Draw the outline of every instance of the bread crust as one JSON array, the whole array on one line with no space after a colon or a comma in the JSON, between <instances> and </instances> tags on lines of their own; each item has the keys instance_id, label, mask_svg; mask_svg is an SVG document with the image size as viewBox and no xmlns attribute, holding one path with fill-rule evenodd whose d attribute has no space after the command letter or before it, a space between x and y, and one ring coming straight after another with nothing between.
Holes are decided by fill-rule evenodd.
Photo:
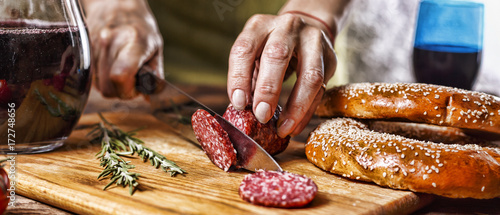
<instances>
[{"instance_id":1,"label":"bread crust","mask_svg":"<svg viewBox=\"0 0 500 215\"><path fill-rule=\"evenodd\" d=\"M364 119L391 119L395 120L415 122L492 132L500 134L500 98L484 93L470 91L449 87L435 85L412 83L389 84L385 83L357 83L337 87L327 90L315 114L321 117L350 117Z\"/></svg>"},{"instance_id":2,"label":"bread crust","mask_svg":"<svg viewBox=\"0 0 500 215\"><path fill-rule=\"evenodd\" d=\"M496 147L482 147L475 144L447 144L416 140L397 135L377 132L370 129L367 123L349 118L336 118L325 121L310 134L305 149L307 158L314 164L324 170L353 179L373 182L381 186L418 192L429 193L454 198L467 198L488 199L500 196L500 149Z\"/></svg>"},{"instance_id":3,"label":"bread crust","mask_svg":"<svg viewBox=\"0 0 500 215\"><path fill-rule=\"evenodd\" d=\"M369 128L374 131L384 133L394 134L413 139L440 143L465 145L470 144L477 144L481 146L486 146L497 147L499 146L483 138L485 134L480 138L479 135L473 136L469 135L469 132L459 128L426 124L419 123L386 121L374 120L365 120ZM496 136L491 138L497 138Z\"/></svg>"}]
</instances>

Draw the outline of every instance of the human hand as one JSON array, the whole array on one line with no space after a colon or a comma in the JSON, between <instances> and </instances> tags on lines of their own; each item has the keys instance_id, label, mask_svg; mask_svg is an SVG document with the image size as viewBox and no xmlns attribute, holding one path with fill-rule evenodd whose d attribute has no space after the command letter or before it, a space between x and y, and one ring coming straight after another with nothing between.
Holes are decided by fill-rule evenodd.
<instances>
[{"instance_id":1,"label":"human hand","mask_svg":"<svg viewBox=\"0 0 500 215\"><path fill-rule=\"evenodd\" d=\"M319 21L310 17L286 13L281 15L255 15L249 19L232 47L229 59L228 84L228 95L234 107L238 109L242 109L251 102L253 103L253 111L260 122L265 123L272 117L278 102L284 79L287 75L290 66L296 66L297 79L278 122L278 133L280 137L298 135L308 123L321 99L325 89L325 84L333 75L336 69L337 61L332 43L325 33L328 29Z\"/></svg>"},{"instance_id":2,"label":"human hand","mask_svg":"<svg viewBox=\"0 0 500 215\"><path fill-rule=\"evenodd\" d=\"M157 26L156 21L149 8L146 1L140 0L85 0L84 4L87 14L87 23L92 46L92 53L93 57L92 68L95 78L94 83L104 96L109 97L116 97L127 99L135 97L138 93L135 89L135 75L141 67L146 64L152 68L157 76L163 78L163 41Z\"/></svg>"}]
</instances>

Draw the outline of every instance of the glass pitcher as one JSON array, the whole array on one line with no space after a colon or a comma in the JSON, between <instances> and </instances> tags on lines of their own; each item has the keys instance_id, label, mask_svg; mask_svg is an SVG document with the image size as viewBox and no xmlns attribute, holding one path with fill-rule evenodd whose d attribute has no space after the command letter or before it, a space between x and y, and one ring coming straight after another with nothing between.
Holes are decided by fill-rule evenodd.
<instances>
[{"instance_id":1,"label":"glass pitcher","mask_svg":"<svg viewBox=\"0 0 500 215\"><path fill-rule=\"evenodd\" d=\"M62 145L64 141L70 134L81 115L88 98L91 80L90 65L90 48L89 39L81 8L78 0L1 0L0 5L0 153L36 153L50 151Z\"/></svg>"}]
</instances>

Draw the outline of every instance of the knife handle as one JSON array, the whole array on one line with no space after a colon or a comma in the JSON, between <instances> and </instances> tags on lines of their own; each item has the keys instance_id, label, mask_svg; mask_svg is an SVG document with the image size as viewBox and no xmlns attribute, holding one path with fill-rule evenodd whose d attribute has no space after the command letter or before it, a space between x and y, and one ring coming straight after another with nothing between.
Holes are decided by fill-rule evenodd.
<instances>
[{"instance_id":1,"label":"knife handle","mask_svg":"<svg viewBox=\"0 0 500 215\"><path fill-rule=\"evenodd\" d=\"M146 65L142 67L141 67L135 77L136 81L135 86L136 90L146 95L149 95L154 94L160 91L164 85L164 80L155 75L154 70L150 67Z\"/></svg>"}]
</instances>

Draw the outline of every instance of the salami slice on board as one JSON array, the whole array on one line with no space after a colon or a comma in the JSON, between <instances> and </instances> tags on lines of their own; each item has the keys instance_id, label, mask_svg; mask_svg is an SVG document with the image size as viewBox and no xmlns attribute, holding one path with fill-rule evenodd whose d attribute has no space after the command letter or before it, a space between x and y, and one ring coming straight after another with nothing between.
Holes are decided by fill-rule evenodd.
<instances>
[{"instance_id":1,"label":"salami slice on board","mask_svg":"<svg viewBox=\"0 0 500 215\"><path fill-rule=\"evenodd\" d=\"M239 188L240 197L244 200L253 204L271 207L291 208L302 207L311 202L315 197L318 190L317 186L311 179L304 176L288 172L268 171L261 171L245 176Z\"/></svg>"}]
</instances>

